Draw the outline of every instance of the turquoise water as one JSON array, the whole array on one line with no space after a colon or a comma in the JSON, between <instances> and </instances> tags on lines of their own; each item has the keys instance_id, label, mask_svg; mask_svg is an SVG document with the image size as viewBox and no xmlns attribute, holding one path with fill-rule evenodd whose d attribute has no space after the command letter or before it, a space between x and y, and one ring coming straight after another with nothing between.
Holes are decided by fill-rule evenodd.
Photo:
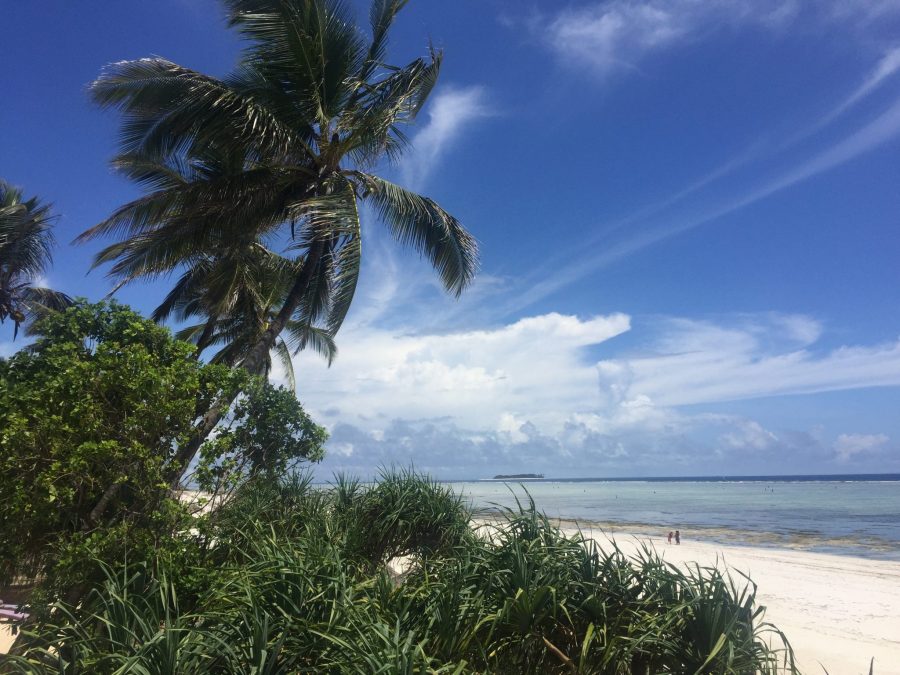
<instances>
[{"instance_id":1,"label":"turquoise water","mask_svg":"<svg viewBox=\"0 0 900 675\"><path fill-rule=\"evenodd\" d=\"M526 502L529 493L538 508L549 516L602 527L613 532L617 530L664 534L671 530L680 529L683 539L695 538L731 544L767 545L900 560L900 481L896 480L807 480L774 480L679 481L529 481L507 483L490 481L452 483L454 489L462 493L476 509L488 511L515 506L515 496Z\"/></svg>"}]
</instances>

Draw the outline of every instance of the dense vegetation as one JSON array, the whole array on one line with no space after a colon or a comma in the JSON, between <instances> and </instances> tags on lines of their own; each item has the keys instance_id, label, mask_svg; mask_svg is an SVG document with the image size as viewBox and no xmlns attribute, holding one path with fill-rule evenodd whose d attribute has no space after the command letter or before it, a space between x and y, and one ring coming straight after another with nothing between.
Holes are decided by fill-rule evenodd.
<instances>
[{"instance_id":1,"label":"dense vegetation","mask_svg":"<svg viewBox=\"0 0 900 675\"><path fill-rule=\"evenodd\" d=\"M171 537L189 524L187 509L169 493L169 486L177 481L184 470L176 461L178 444L190 435L197 412L223 393L243 392L217 435L201 449L202 461L195 467L200 488L222 492L257 474L282 475L295 461L320 459L326 433L309 419L291 391L273 386L243 371L195 361L193 345L175 340L170 331L117 304L77 303L63 312L50 314L33 326L38 340L9 359L0 359L0 547L0 585L19 580L41 580L41 590L52 597L79 598L78 590L96 571L90 560L119 561L127 555L141 557L172 548Z\"/></svg>"},{"instance_id":2,"label":"dense vegetation","mask_svg":"<svg viewBox=\"0 0 900 675\"><path fill-rule=\"evenodd\" d=\"M763 622L751 587L742 590L714 568L686 572L663 563L648 550L635 559L563 535L529 506L477 531L470 528L470 513L447 488L410 473L388 472L373 486L339 478L332 487L316 489L298 476L277 482L256 480L245 483L224 508L200 520L194 532L179 535L190 562L149 559L107 568L105 581L77 608L63 605L30 632L30 649L9 663L10 673L261 673L566 672L619 674L792 672L790 652L769 651L767 640L782 641L779 633ZM408 555L408 570L398 575L386 563Z\"/></svg>"},{"instance_id":3,"label":"dense vegetation","mask_svg":"<svg viewBox=\"0 0 900 675\"><path fill-rule=\"evenodd\" d=\"M355 294L362 258L359 204L366 201L395 238L428 258L447 290L458 295L471 281L477 268L476 242L457 220L437 204L375 175L380 160L399 158L406 143L400 125L413 121L436 83L442 56L434 51L399 68L386 62L387 35L405 0L373 0L367 36L338 0L223 0L229 25L240 31L246 45L236 70L219 80L157 57L110 65L90 89L95 101L122 113L120 152L113 164L144 191L81 238L114 237L96 258L119 285L176 275L176 281L151 318L182 323L177 339L166 329L115 303L89 304L39 286L53 246L50 208L0 181L0 323L26 324L35 340L0 366L0 588L18 585L30 617L0 671L31 673L258 673L567 672L620 674L793 672L792 655L780 632L763 622L751 584L735 583L716 569L678 570L646 551L634 558L562 534L529 505L477 529L466 506L446 488L412 472L387 472L372 486L340 477L328 488L313 486L297 464L321 459L326 432L309 418L292 391L267 383L273 355L289 367L296 349L313 348L330 360L336 356L335 338ZM200 499L184 500L186 486L201 489Z\"/></svg>"}]
</instances>

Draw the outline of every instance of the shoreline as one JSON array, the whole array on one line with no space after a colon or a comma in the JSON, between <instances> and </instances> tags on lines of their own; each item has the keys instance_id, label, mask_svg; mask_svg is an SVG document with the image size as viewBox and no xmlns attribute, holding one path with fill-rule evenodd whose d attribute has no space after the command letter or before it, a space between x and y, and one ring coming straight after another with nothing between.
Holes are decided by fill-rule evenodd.
<instances>
[{"instance_id":1,"label":"shoreline","mask_svg":"<svg viewBox=\"0 0 900 675\"><path fill-rule=\"evenodd\" d=\"M833 675L865 675L874 656L874 675L900 675L900 561L878 560L857 556L751 545L733 545L685 538L680 545L668 544L664 536L620 529L614 532L570 521L559 521L560 528L568 535L580 533L603 548L612 540L628 556L636 553L646 543L666 562L680 566L698 565L728 569L740 582L740 574L747 574L757 586L757 603L766 608L764 621L770 622L786 634L794 650L798 667L805 673L821 673L823 666Z\"/></svg>"},{"instance_id":2,"label":"shoreline","mask_svg":"<svg viewBox=\"0 0 900 675\"><path fill-rule=\"evenodd\" d=\"M732 547L745 547L790 551L802 551L869 560L900 562L900 545L890 540L876 537L828 536L815 532L773 532L759 530L685 524L679 528L683 537L697 542ZM617 535L622 534L665 539L666 529L651 523L634 521L594 520L565 517L548 517L551 523L563 529L576 531L580 528L602 534ZM503 516L500 510L483 508L474 510L473 520L477 522L490 522Z\"/></svg>"}]
</instances>

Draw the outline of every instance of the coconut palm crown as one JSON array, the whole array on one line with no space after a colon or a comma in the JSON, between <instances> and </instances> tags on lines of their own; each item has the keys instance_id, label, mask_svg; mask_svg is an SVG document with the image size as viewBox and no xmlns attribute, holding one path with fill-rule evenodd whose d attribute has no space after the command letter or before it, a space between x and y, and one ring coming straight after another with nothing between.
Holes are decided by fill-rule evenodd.
<instances>
[{"instance_id":1,"label":"coconut palm crown","mask_svg":"<svg viewBox=\"0 0 900 675\"><path fill-rule=\"evenodd\" d=\"M111 263L110 274L121 282L166 275L252 241L285 249L295 272L270 320L263 322L249 349L238 350L241 365L260 373L279 335L290 323L300 333L319 325L332 337L344 321L357 285L362 255L359 201L367 201L397 240L414 248L431 261L447 290L457 295L472 281L477 265L476 242L460 223L431 199L411 192L370 172L381 159L396 160L407 142L399 126L411 122L425 103L437 79L442 55L435 51L400 68L385 62L388 31L407 0L375 0L371 7L369 36L355 26L345 5L335 0L225 0L228 22L248 41L237 68L220 80L157 57L111 64L92 85L91 94L100 105L117 109L123 114L119 153L113 164L146 189L145 195L117 209L108 219L84 233L80 239L114 235L120 240L99 253L96 263Z\"/></svg>"},{"instance_id":2,"label":"coconut palm crown","mask_svg":"<svg viewBox=\"0 0 900 675\"><path fill-rule=\"evenodd\" d=\"M52 250L54 243L50 205L43 204L35 197L25 200L22 191L0 179L0 324L10 319L13 323L15 337L22 324L32 320L47 310L58 310L71 303L71 299L64 294L35 284L52 262Z\"/></svg>"}]
</instances>

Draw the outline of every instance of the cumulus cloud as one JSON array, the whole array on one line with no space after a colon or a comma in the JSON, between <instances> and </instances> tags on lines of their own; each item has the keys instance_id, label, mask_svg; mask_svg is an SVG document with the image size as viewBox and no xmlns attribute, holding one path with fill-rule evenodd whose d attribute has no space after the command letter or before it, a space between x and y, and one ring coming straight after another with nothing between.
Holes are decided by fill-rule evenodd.
<instances>
[{"instance_id":1,"label":"cumulus cloud","mask_svg":"<svg viewBox=\"0 0 900 675\"><path fill-rule=\"evenodd\" d=\"M870 346L848 346L826 351L816 349L825 327L811 316L778 314L736 315L716 322L664 317L634 325L625 314L580 317L551 313L479 330L417 335L393 328L357 324L341 335L341 355L331 369L305 355L297 366L301 382L300 397L315 416L330 427L332 453L325 466L367 473L380 465L411 462L442 475L470 476L527 466L556 473L574 470L624 474L707 470L714 465L732 471L739 461L782 461L789 453L826 460L855 456L850 441L833 441L799 430L768 429L761 421L738 415L688 411L683 406L751 398L900 384L900 343ZM643 347L640 352L623 352L614 338L630 331L637 332Z\"/></svg>"},{"instance_id":2,"label":"cumulus cloud","mask_svg":"<svg viewBox=\"0 0 900 675\"><path fill-rule=\"evenodd\" d=\"M446 88L436 93L427 107L428 120L412 138L412 148L403 156L402 171L405 185L413 189L420 189L449 147L470 123L478 119L491 116L493 112L487 101L485 89L480 86Z\"/></svg>"},{"instance_id":3,"label":"cumulus cloud","mask_svg":"<svg viewBox=\"0 0 900 675\"><path fill-rule=\"evenodd\" d=\"M882 450L889 441L889 437L884 434L841 434L837 438L834 444L834 449L839 460L846 462L861 454L866 454Z\"/></svg>"},{"instance_id":4,"label":"cumulus cloud","mask_svg":"<svg viewBox=\"0 0 900 675\"><path fill-rule=\"evenodd\" d=\"M758 422L752 420L738 419L733 422L732 429L720 436L719 441L725 447L732 449L743 450L748 449L758 451L766 450L778 442L778 437L771 431L765 428Z\"/></svg>"},{"instance_id":5,"label":"cumulus cloud","mask_svg":"<svg viewBox=\"0 0 900 675\"><path fill-rule=\"evenodd\" d=\"M619 314L582 319L557 313L523 319L497 328L443 334L415 335L371 325L352 327L340 335L341 355L330 369L313 357L301 356L298 372L303 372L301 397L318 408L338 407L346 414L369 419L417 419L450 416L476 428L497 429L504 414L524 416L533 423L557 421L560 411L589 410L596 400L596 378L582 351L587 347L605 342L629 329L629 317Z\"/></svg>"}]
</instances>

